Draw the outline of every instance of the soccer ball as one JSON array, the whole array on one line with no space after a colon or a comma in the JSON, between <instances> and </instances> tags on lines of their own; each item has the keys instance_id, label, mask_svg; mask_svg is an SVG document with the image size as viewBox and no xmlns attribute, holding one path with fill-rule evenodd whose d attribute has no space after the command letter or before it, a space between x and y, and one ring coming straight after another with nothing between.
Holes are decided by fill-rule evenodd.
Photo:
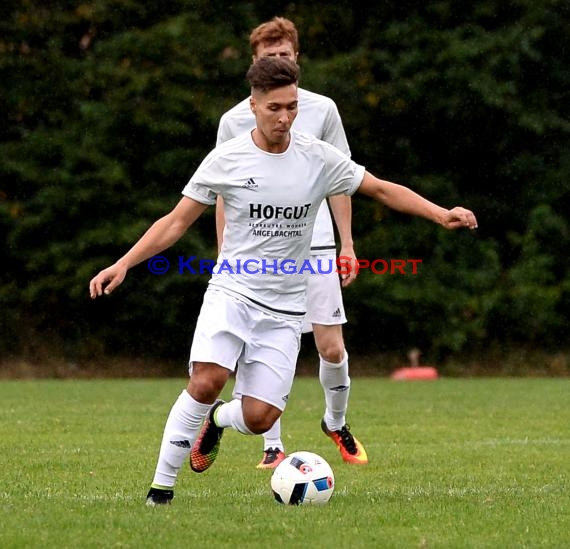
<instances>
[{"instance_id":1,"label":"soccer ball","mask_svg":"<svg viewBox=\"0 0 570 549\"><path fill-rule=\"evenodd\" d=\"M293 505L308 504L326 504L330 499L334 490L334 474L326 460L317 454L305 451L301 451L290 454L275 468L271 478L271 486L275 499L280 503Z\"/></svg>"}]
</instances>

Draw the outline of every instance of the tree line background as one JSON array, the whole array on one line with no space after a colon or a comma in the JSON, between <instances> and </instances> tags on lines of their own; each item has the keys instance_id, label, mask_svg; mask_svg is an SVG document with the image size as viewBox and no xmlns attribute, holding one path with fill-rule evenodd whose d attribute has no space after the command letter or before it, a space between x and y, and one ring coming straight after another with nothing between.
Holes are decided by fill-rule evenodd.
<instances>
[{"instance_id":1,"label":"tree line background","mask_svg":"<svg viewBox=\"0 0 570 549\"><path fill-rule=\"evenodd\" d=\"M449 233L431 223L398 215L360 196L353 199L355 249L361 258L422 258L417 275L377 275L365 271L344 293L349 322L344 331L350 354L400 353L415 345L434 361L461 356L483 357L493 349L525 348L554 353L567 351L570 302L569 249L569 139L568 4L558 0L390 1L283 2L199 0L144 1L140 0L5 0L0 8L0 248L1 358L22 357L33 361L57 357L78 361L90 357L128 356L155 359L185 358L208 277L174 272L157 277L144 264L136 267L114 296L92 302L87 293L90 277L122 255L149 225L178 202L180 191L207 152L214 146L220 114L249 94L244 77L251 60L247 36L253 27L277 14L296 22L301 38L301 86L334 98L341 113L354 159L380 177L405 184L444 206L463 205L477 212L479 230ZM211 208L176 246L165 254L174 264L178 255L215 258L214 212Z\"/></svg>"}]
</instances>

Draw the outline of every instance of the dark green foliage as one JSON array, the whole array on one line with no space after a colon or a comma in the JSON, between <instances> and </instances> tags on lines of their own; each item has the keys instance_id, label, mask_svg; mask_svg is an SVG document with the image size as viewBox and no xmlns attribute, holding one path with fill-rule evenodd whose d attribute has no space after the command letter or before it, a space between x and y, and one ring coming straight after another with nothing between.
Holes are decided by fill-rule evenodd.
<instances>
[{"instance_id":1,"label":"dark green foliage","mask_svg":"<svg viewBox=\"0 0 570 549\"><path fill-rule=\"evenodd\" d=\"M476 350L504 342L556 349L565 346L570 304L568 210L569 194L568 52L562 46L569 32L568 9L561 1L471 2L378 2L370 7L351 2L272 3L183 0L164 3L121 0L3 2L0 23L0 233L2 237L0 287L2 326L0 350L37 357L47 349L73 358L100 352L184 357L208 276L171 273L159 277L141 264L112 298L93 303L87 298L87 282L100 269L121 255L152 221L168 211L178 199L180 190L215 141L218 116L247 94L244 78L251 57L246 36L256 24L279 13L296 21L301 37L302 85L333 97L341 110L354 158L378 176L407 184L442 205L462 204L476 211L481 226L476 234L448 233L424 221L406 219L360 197L354 199L354 235L360 257L422 259L417 275L376 275L364 272L346 294L348 314L347 341L353 352L402 351L415 344L433 356ZM167 256L175 266L178 255L215 258L213 211L209 211Z\"/></svg>"}]
</instances>

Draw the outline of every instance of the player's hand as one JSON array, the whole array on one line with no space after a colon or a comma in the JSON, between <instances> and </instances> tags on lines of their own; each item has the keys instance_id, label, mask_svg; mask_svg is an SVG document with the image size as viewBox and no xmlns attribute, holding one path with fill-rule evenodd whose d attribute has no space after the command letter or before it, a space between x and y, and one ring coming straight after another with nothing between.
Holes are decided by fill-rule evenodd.
<instances>
[{"instance_id":1,"label":"player's hand","mask_svg":"<svg viewBox=\"0 0 570 549\"><path fill-rule=\"evenodd\" d=\"M477 221L474 214L471 211L461 207L454 207L453 209L447 210L442 221L442 225L446 228L451 230L465 227L473 230L478 227Z\"/></svg>"},{"instance_id":2,"label":"player's hand","mask_svg":"<svg viewBox=\"0 0 570 549\"><path fill-rule=\"evenodd\" d=\"M341 248L339 256L343 262L343 268L340 274L341 282L341 287L347 287L355 280L358 274L358 265L356 255L352 246L345 246Z\"/></svg>"},{"instance_id":3,"label":"player's hand","mask_svg":"<svg viewBox=\"0 0 570 549\"><path fill-rule=\"evenodd\" d=\"M104 294L106 295L110 294L113 290L123 282L127 272L127 268L117 263L103 270L92 279L89 284L90 296L93 300L94 299Z\"/></svg>"}]
</instances>

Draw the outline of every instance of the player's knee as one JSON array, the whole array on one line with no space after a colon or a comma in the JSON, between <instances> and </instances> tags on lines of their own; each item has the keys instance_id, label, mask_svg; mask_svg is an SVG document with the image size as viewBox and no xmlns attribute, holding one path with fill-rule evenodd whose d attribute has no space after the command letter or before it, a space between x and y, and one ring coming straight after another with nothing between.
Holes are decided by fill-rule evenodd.
<instances>
[{"instance_id":1,"label":"player's knee","mask_svg":"<svg viewBox=\"0 0 570 549\"><path fill-rule=\"evenodd\" d=\"M324 361L334 364L338 364L344 361L345 354L345 349L343 336L341 326L339 325L326 326L318 325L314 325L313 327L315 343L320 356Z\"/></svg>"},{"instance_id":2,"label":"player's knee","mask_svg":"<svg viewBox=\"0 0 570 549\"><path fill-rule=\"evenodd\" d=\"M211 401L217 397L223 388L227 380L227 374L219 366L215 365L208 366L207 364L195 364L188 386L188 391L194 398L200 402L207 402Z\"/></svg>"},{"instance_id":3,"label":"player's knee","mask_svg":"<svg viewBox=\"0 0 570 549\"><path fill-rule=\"evenodd\" d=\"M243 416L245 424L250 431L255 434L260 434L264 433L270 429L281 414L280 410L266 403L262 403L259 401L249 400L243 403Z\"/></svg>"},{"instance_id":4,"label":"player's knee","mask_svg":"<svg viewBox=\"0 0 570 549\"><path fill-rule=\"evenodd\" d=\"M345 355L345 349L344 345L342 341L329 341L320 351L320 355L325 361L330 363L337 364L341 363L344 359Z\"/></svg>"},{"instance_id":5,"label":"player's knee","mask_svg":"<svg viewBox=\"0 0 570 549\"><path fill-rule=\"evenodd\" d=\"M263 418L251 418L245 421L247 428L253 433L257 435L262 434L269 430L272 424L270 424Z\"/></svg>"},{"instance_id":6,"label":"player's knee","mask_svg":"<svg viewBox=\"0 0 570 549\"><path fill-rule=\"evenodd\" d=\"M272 426L274 422L269 415L251 414L248 415L244 414L244 420L247 427L252 433L257 434L262 434L269 430Z\"/></svg>"}]
</instances>

